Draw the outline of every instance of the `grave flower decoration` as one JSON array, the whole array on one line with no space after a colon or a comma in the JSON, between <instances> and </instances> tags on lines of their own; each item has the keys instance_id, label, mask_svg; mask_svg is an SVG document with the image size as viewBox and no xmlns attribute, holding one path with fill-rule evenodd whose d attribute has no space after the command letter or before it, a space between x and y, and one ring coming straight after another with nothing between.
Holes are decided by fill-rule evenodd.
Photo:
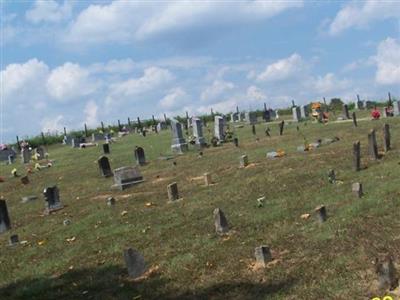
<instances>
[{"instance_id":1,"label":"grave flower decoration","mask_svg":"<svg viewBox=\"0 0 400 300\"><path fill-rule=\"evenodd\" d=\"M14 177L18 177L17 170L15 167L14 169L12 169L11 173Z\"/></svg>"}]
</instances>

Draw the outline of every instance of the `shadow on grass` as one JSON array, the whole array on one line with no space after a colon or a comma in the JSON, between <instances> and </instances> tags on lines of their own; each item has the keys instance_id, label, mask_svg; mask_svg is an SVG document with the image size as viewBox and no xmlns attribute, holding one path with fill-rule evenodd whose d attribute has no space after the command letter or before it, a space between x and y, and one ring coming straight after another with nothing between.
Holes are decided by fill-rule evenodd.
<instances>
[{"instance_id":1,"label":"shadow on grass","mask_svg":"<svg viewBox=\"0 0 400 300\"><path fill-rule=\"evenodd\" d=\"M164 279L157 275L140 282L133 282L128 279L126 271L120 267L114 266L93 269L74 270L53 278L43 277L19 280L9 285L0 288L0 299L5 299L9 300L18 299L40 300L55 299L125 299L133 300L154 299L167 299L171 300L186 299L266 299L273 295L288 289L294 284L293 280L271 284L267 284L248 282L239 282L219 283L208 287L191 290L187 287L177 290L170 288L175 284L169 284L170 280Z\"/></svg>"}]
</instances>

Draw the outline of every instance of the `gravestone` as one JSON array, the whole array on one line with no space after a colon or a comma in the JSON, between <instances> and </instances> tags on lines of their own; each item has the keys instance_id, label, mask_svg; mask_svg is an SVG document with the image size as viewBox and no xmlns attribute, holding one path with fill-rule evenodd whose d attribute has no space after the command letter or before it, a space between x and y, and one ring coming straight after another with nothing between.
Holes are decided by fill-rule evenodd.
<instances>
[{"instance_id":1,"label":"gravestone","mask_svg":"<svg viewBox=\"0 0 400 300\"><path fill-rule=\"evenodd\" d=\"M31 151L29 149L25 148L24 147L21 151L21 160L23 164L26 164L30 162L31 158Z\"/></svg>"},{"instance_id":2,"label":"gravestone","mask_svg":"<svg viewBox=\"0 0 400 300\"><path fill-rule=\"evenodd\" d=\"M104 135L102 134L96 133L92 133L92 136L91 141L94 143L98 141L104 140Z\"/></svg>"},{"instance_id":3,"label":"gravestone","mask_svg":"<svg viewBox=\"0 0 400 300\"><path fill-rule=\"evenodd\" d=\"M39 154L39 160L41 160L45 158L45 155L46 151L44 147L42 146L38 146L40 147L36 148L36 153Z\"/></svg>"},{"instance_id":4,"label":"gravestone","mask_svg":"<svg viewBox=\"0 0 400 300\"><path fill-rule=\"evenodd\" d=\"M136 163L141 166L145 165L146 164L145 153L143 148L141 147L135 147L134 156L135 154Z\"/></svg>"},{"instance_id":5,"label":"gravestone","mask_svg":"<svg viewBox=\"0 0 400 300\"><path fill-rule=\"evenodd\" d=\"M343 106L342 116L344 120L350 119L349 111L348 106L349 105L345 104Z\"/></svg>"},{"instance_id":6,"label":"gravestone","mask_svg":"<svg viewBox=\"0 0 400 300\"><path fill-rule=\"evenodd\" d=\"M382 259L378 260L377 258L375 261L375 271L378 276L379 284L379 289L384 290L393 290L397 287L399 283L399 279L397 276L397 271L393 262L393 258L389 255L387 255ZM391 300L391 297L383 297L386 298L390 298Z\"/></svg>"},{"instance_id":7,"label":"gravestone","mask_svg":"<svg viewBox=\"0 0 400 300\"><path fill-rule=\"evenodd\" d=\"M239 122L239 119L240 113L236 112L234 113L232 113L231 116L231 122Z\"/></svg>"},{"instance_id":8,"label":"gravestone","mask_svg":"<svg viewBox=\"0 0 400 300\"><path fill-rule=\"evenodd\" d=\"M111 195L110 197L107 197L106 202L107 206L114 206L116 202L115 197L114 199Z\"/></svg>"},{"instance_id":9,"label":"gravestone","mask_svg":"<svg viewBox=\"0 0 400 300\"><path fill-rule=\"evenodd\" d=\"M252 126L252 134L255 135L256 135L256 128L254 124Z\"/></svg>"},{"instance_id":10,"label":"gravestone","mask_svg":"<svg viewBox=\"0 0 400 300\"><path fill-rule=\"evenodd\" d=\"M263 119L266 121L264 122L269 122L271 121L271 117L270 110L264 110L263 115Z\"/></svg>"},{"instance_id":11,"label":"gravestone","mask_svg":"<svg viewBox=\"0 0 400 300\"><path fill-rule=\"evenodd\" d=\"M393 104L393 116L400 116L400 101L394 101Z\"/></svg>"},{"instance_id":12,"label":"gravestone","mask_svg":"<svg viewBox=\"0 0 400 300\"><path fill-rule=\"evenodd\" d=\"M10 236L9 240L9 244L10 246L14 246L18 244L19 242L19 238L17 234L14 234Z\"/></svg>"},{"instance_id":13,"label":"gravestone","mask_svg":"<svg viewBox=\"0 0 400 300\"><path fill-rule=\"evenodd\" d=\"M336 175L334 170L332 169L331 168L328 172L328 179L329 183L335 183L336 181Z\"/></svg>"},{"instance_id":14,"label":"gravestone","mask_svg":"<svg viewBox=\"0 0 400 300\"><path fill-rule=\"evenodd\" d=\"M8 156L8 164L13 164L15 160L15 156L11 154L9 155Z\"/></svg>"},{"instance_id":15,"label":"gravestone","mask_svg":"<svg viewBox=\"0 0 400 300\"><path fill-rule=\"evenodd\" d=\"M43 193L45 202L46 202L45 207L45 213L49 214L52 212L63 208L63 206L61 203L59 196L59 190L57 186L51 186L53 187L48 187L44 189Z\"/></svg>"},{"instance_id":16,"label":"gravestone","mask_svg":"<svg viewBox=\"0 0 400 300\"><path fill-rule=\"evenodd\" d=\"M387 152L390 150L391 146L391 140L390 129L389 124L384 124L383 128L384 146L384 151Z\"/></svg>"},{"instance_id":17,"label":"gravestone","mask_svg":"<svg viewBox=\"0 0 400 300\"><path fill-rule=\"evenodd\" d=\"M371 159L375 160L379 158L378 155L378 149L377 145L376 136L375 130L371 130L369 134L368 135L368 152L371 158Z\"/></svg>"},{"instance_id":18,"label":"gravestone","mask_svg":"<svg viewBox=\"0 0 400 300\"><path fill-rule=\"evenodd\" d=\"M172 132L173 136L171 146L172 152L177 153L181 153L188 150L188 145L183 137L183 133L182 126L177 120L173 119L171 119L171 124Z\"/></svg>"},{"instance_id":19,"label":"gravestone","mask_svg":"<svg viewBox=\"0 0 400 300\"><path fill-rule=\"evenodd\" d=\"M279 133L281 137L283 135L284 125L285 123L283 119L279 124Z\"/></svg>"},{"instance_id":20,"label":"gravestone","mask_svg":"<svg viewBox=\"0 0 400 300\"><path fill-rule=\"evenodd\" d=\"M356 171L360 171L361 169L361 150L360 141L358 141L353 144L353 170Z\"/></svg>"},{"instance_id":21,"label":"gravestone","mask_svg":"<svg viewBox=\"0 0 400 300\"><path fill-rule=\"evenodd\" d=\"M299 122L301 118L301 115L300 108L296 106L292 108L292 114L294 123L295 122Z\"/></svg>"},{"instance_id":22,"label":"gravestone","mask_svg":"<svg viewBox=\"0 0 400 300\"><path fill-rule=\"evenodd\" d=\"M202 122L199 118L194 118L193 116L192 120L193 136L195 137L196 141L196 145L200 146L201 147L205 145L206 144L205 139L203 135Z\"/></svg>"},{"instance_id":23,"label":"gravestone","mask_svg":"<svg viewBox=\"0 0 400 300\"><path fill-rule=\"evenodd\" d=\"M255 248L255 254L256 264L257 266L266 267L266 264L270 261L272 260L272 256L269 247L265 246L260 246Z\"/></svg>"},{"instance_id":24,"label":"gravestone","mask_svg":"<svg viewBox=\"0 0 400 300\"><path fill-rule=\"evenodd\" d=\"M251 126L252 125L257 123L257 116L256 112L247 112L246 114L246 118L247 124L248 122Z\"/></svg>"},{"instance_id":25,"label":"gravestone","mask_svg":"<svg viewBox=\"0 0 400 300\"><path fill-rule=\"evenodd\" d=\"M352 184L352 192L356 197L361 198L361 197L363 194L362 184L358 182Z\"/></svg>"},{"instance_id":26,"label":"gravestone","mask_svg":"<svg viewBox=\"0 0 400 300\"><path fill-rule=\"evenodd\" d=\"M364 102L359 100L356 102L356 107L359 111L360 110L364 109Z\"/></svg>"},{"instance_id":27,"label":"gravestone","mask_svg":"<svg viewBox=\"0 0 400 300\"><path fill-rule=\"evenodd\" d=\"M167 123L163 122L159 122L157 125L157 131L160 132L162 130L166 130L168 128Z\"/></svg>"},{"instance_id":28,"label":"gravestone","mask_svg":"<svg viewBox=\"0 0 400 300\"><path fill-rule=\"evenodd\" d=\"M387 109L389 108L385 107L382 109L382 118L387 118L388 117L388 113Z\"/></svg>"},{"instance_id":29,"label":"gravestone","mask_svg":"<svg viewBox=\"0 0 400 300\"><path fill-rule=\"evenodd\" d=\"M246 155L242 155L240 158L240 168L243 168L247 166L248 164L248 156Z\"/></svg>"},{"instance_id":30,"label":"gravestone","mask_svg":"<svg viewBox=\"0 0 400 300\"><path fill-rule=\"evenodd\" d=\"M110 154L110 147L109 143L105 143L104 145L103 143L103 153L106 154Z\"/></svg>"},{"instance_id":31,"label":"gravestone","mask_svg":"<svg viewBox=\"0 0 400 300\"><path fill-rule=\"evenodd\" d=\"M235 146L235 147L239 147L239 142L237 137L236 136L233 140L233 142Z\"/></svg>"},{"instance_id":32,"label":"gravestone","mask_svg":"<svg viewBox=\"0 0 400 300\"><path fill-rule=\"evenodd\" d=\"M214 119L215 123L214 124L214 136L220 141L218 142L223 142L225 138L224 129L224 121L223 117L219 116L215 116Z\"/></svg>"},{"instance_id":33,"label":"gravestone","mask_svg":"<svg viewBox=\"0 0 400 300\"><path fill-rule=\"evenodd\" d=\"M6 161L11 162L10 161L9 157L12 156L12 161L13 163L16 156L17 156L17 152L15 150L11 149L2 149L4 150L0 150L0 161Z\"/></svg>"},{"instance_id":34,"label":"gravestone","mask_svg":"<svg viewBox=\"0 0 400 300\"><path fill-rule=\"evenodd\" d=\"M211 174L209 173L204 173L204 177L205 185L208 186L212 184Z\"/></svg>"},{"instance_id":35,"label":"gravestone","mask_svg":"<svg viewBox=\"0 0 400 300\"><path fill-rule=\"evenodd\" d=\"M303 105L301 106L300 107L300 115L302 119L306 119L308 116L308 112L306 108L307 107Z\"/></svg>"},{"instance_id":36,"label":"gravestone","mask_svg":"<svg viewBox=\"0 0 400 300\"><path fill-rule=\"evenodd\" d=\"M239 116L239 120L242 122L245 120L246 116L247 115L243 112L240 112Z\"/></svg>"},{"instance_id":37,"label":"gravestone","mask_svg":"<svg viewBox=\"0 0 400 300\"><path fill-rule=\"evenodd\" d=\"M324 205L322 205L318 206L315 210L315 211L317 219L320 223L322 223L326 221L327 217L326 209Z\"/></svg>"},{"instance_id":38,"label":"gravestone","mask_svg":"<svg viewBox=\"0 0 400 300\"><path fill-rule=\"evenodd\" d=\"M133 279L137 278L143 275L146 271L146 265L143 256L136 250L131 248L127 248L129 249L124 250L123 254L126 267L127 267L129 277Z\"/></svg>"},{"instance_id":39,"label":"gravestone","mask_svg":"<svg viewBox=\"0 0 400 300\"><path fill-rule=\"evenodd\" d=\"M71 138L71 147L74 148L79 148L80 146L80 141L82 141L78 138Z\"/></svg>"},{"instance_id":40,"label":"gravestone","mask_svg":"<svg viewBox=\"0 0 400 300\"><path fill-rule=\"evenodd\" d=\"M170 202L171 202L175 201L179 199L178 187L176 182L170 183L167 187L168 198Z\"/></svg>"},{"instance_id":41,"label":"gravestone","mask_svg":"<svg viewBox=\"0 0 400 300\"><path fill-rule=\"evenodd\" d=\"M352 114L352 118L354 127L357 127L358 126L356 117L356 113L354 111Z\"/></svg>"},{"instance_id":42,"label":"gravestone","mask_svg":"<svg viewBox=\"0 0 400 300\"><path fill-rule=\"evenodd\" d=\"M11 229L11 223L9 217L6 201L7 200L1 199L0 200L0 233L3 233L10 229Z\"/></svg>"},{"instance_id":43,"label":"gravestone","mask_svg":"<svg viewBox=\"0 0 400 300\"><path fill-rule=\"evenodd\" d=\"M99 171L100 171L101 176L106 177L110 177L113 175L109 161L109 159L105 156L101 156L98 160Z\"/></svg>"},{"instance_id":44,"label":"gravestone","mask_svg":"<svg viewBox=\"0 0 400 300\"><path fill-rule=\"evenodd\" d=\"M216 208L213 212L215 229L216 233L220 235L225 234L229 231L229 228L227 220L224 213L223 212L220 208Z\"/></svg>"},{"instance_id":45,"label":"gravestone","mask_svg":"<svg viewBox=\"0 0 400 300\"><path fill-rule=\"evenodd\" d=\"M120 167L122 168L115 169L113 173L114 173L114 181L115 185L112 187L116 187L122 190L123 190L136 184L140 183L144 181L142 176L138 168L134 167Z\"/></svg>"}]
</instances>

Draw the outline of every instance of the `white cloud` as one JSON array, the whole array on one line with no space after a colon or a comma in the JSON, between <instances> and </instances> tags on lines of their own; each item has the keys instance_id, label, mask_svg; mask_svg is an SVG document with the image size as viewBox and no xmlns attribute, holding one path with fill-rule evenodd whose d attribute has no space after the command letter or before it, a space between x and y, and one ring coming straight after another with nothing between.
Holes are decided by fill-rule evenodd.
<instances>
[{"instance_id":1,"label":"white cloud","mask_svg":"<svg viewBox=\"0 0 400 300\"><path fill-rule=\"evenodd\" d=\"M378 84L388 85L386 84L400 84L400 43L392 38L387 38L378 45L377 54L375 58L377 65L377 70L375 79Z\"/></svg>"},{"instance_id":2,"label":"white cloud","mask_svg":"<svg viewBox=\"0 0 400 300\"><path fill-rule=\"evenodd\" d=\"M388 19L391 18L400 18L400 6L398 1L391 1L369 0L367 1L362 1L358 2L354 1L347 4L340 10L332 22L329 27L329 33L332 35L336 35L347 29L354 27L357 28L365 28L370 23L375 21Z\"/></svg>"},{"instance_id":3,"label":"white cloud","mask_svg":"<svg viewBox=\"0 0 400 300\"><path fill-rule=\"evenodd\" d=\"M47 132L51 133L62 132L64 127L63 123L62 123L64 119L63 115L58 115L55 117L51 118L47 117L42 120L41 123L41 128L42 132L48 133Z\"/></svg>"},{"instance_id":4,"label":"white cloud","mask_svg":"<svg viewBox=\"0 0 400 300\"><path fill-rule=\"evenodd\" d=\"M250 23L265 19L270 18L288 9L302 7L304 1L256 1L215 2L207 1L203 2L183 1L143 2L117 0L105 5L91 5L80 13L69 29L66 40L70 42L94 43L101 42L114 42L131 43L135 40L145 39L169 33L197 28L225 26L237 24Z\"/></svg>"},{"instance_id":5,"label":"white cloud","mask_svg":"<svg viewBox=\"0 0 400 300\"><path fill-rule=\"evenodd\" d=\"M117 60L111 60L105 63L96 63L89 67L90 72L93 73L100 73L104 72L109 73L114 73L123 74L132 72L134 70L135 64L133 60L129 58L125 59Z\"/></svg>"},{"instance_id":6,"label":"white cloud","mask_svg":"<svg viewBox=\"0 0 400 300\"><path fill-rule=\"evenodd\" d=\"M36 0L33 8L27 11L25 15L27 20L35 24L42 22L50 22L55 23L60 22L67 19L71 17L72 9L72 2L68 1L64 1L62 5L55 1L51 0Z\"/></svg>"},{"instance_id":7,"label":"white cloud","mask_svg":"<svg viewBox=\"0 0 400 300\"><path fill-rule=\"evenodd\" d=\"M96 85L89 77L89 71L77 64L68 62L63 65L52 70L52 71L47 81L46 86L49 94L55 99L62 102L79 99L79 97L83 96L87 96L95 91Z\"/></svg>"},{"instance_id":8,"label":"white cloud","mask_svg":"<svg viewBox=\"0 0 400 300\"><path fill-rule=\"evenodd\" d=\"M97 126L98 124L98 117L97 119L98 113L98 107L95 101L91 100L86 104L84 111L85 117L85 122L88 126L93 127Z\"/></svg>"},{"instance_id":9,"label":"white cloud","mask_svg":"<svg viewBox=\"0 0 400 300\"><path fill-rule=\"evenodd\" d=\"M235 86L232 82L228 82L223 80L215 80L212 85L207 87L201 94L200 98L204 101L210 101L214 100L222 95L228 91L232 90Z\"/></svg>"},{"instance_id":10,"label":"white cloud","mask_svg":"<svg viewBox=\"0 0 400 300\"><path fill-rule=\"evenodd\" d=\"M171 90L170 90L168 94L160 100L159 104L161 108L165 109L172 110L176 109L186 103L188 99L188 95L187 94L182 88L178 87Z\"/></svg>"},{"instance_id":11,"label":"white cloud","mask_svg":"<svg viewBox=\"0 0 400 300\"><path fill-rule=\"evenodd\" d=\"M301 56L294 52L290 57L278 60L274 63L267 66L265 70L257 76L257 81L276 81L285 80L301 74L305 67L305 64L302 59Z\"/></svg>"},{"instance_id":12,"label":"white cloud","mask_svg":"<svg viewBox=\"0 0 400 300\"><path fill-rule=\"evenodd\" d=\"M324 75L326 76L319 76L313 79L311 83L311 87L313 87L315 91L322 94L331 93L338 93L344 90L345 89L350 87L351 83L349 80L345 79L339 79L332 73L328 73Z\"/></svg>"},{"instance_id":13,"label":"white cloud","mask_svg":"<svg viewBox=\"0 0 400 300\"><path fill-rule=\"evenodd\" d=\"M255 86L249 86L247 90L247 96L249 100L262 101L266 100L266 94L259 88Z\"/></svg>"}]
</instances>

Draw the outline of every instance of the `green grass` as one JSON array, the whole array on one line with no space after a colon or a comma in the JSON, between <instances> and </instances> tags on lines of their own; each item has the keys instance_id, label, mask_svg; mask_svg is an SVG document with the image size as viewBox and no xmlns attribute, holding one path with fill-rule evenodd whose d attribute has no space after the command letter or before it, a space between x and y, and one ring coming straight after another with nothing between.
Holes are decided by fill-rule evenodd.
<instances>
[{"instance_id":1,"label":"green grass","mask_svg":"<svg viewBox=\"0 0 400 300\"><path fill-rule=\"evenodd\" d=\"M101 154L101 147L78 149L57 145L49 147L50 158L55 160L53 167L30 175L30 184L24 187L17 178L10 178L11 169L17 166L19 173L25 174L24 167L18 163L11 166L1 166L1 175L7 179L0 185L1 195L6 199L13 229L0 236L0 299L367 299L377 295L372 287L375 277L371 261L381 252L390 252L400 261L400 219L398 215L400 200L400 117L376 121L359 121L359 127L354 129L351 122L330 123L325 125L311 123L287 124L283 136L278 136L278 124L257 124L258 143L252 135L250 126L235 129L240 148L228 143L220 147L205 149L201 159L195 149L173 160L159 160L158 156L170 154L171 133L149 134L145 137L132 134L111 145L110 163L113 169L134 164L134 146L143 146L149 164L140 168L146 182L121 192L109 190L114 180L100 177L96 161ZM122 250L131 246L141 252L149 266L159 266L158 272L138 284L129 280L123 263ZM385 122L390 123L393 149L378 161L369 161L367 153L367 133L372 128L377 129L378 143L382 147L382 127ZM42 192L45 187L57 183L65 209L48 216L42 216L44 205ZM269 245L276 263L264 270L253 271L251 267L255 246ZM212 211L219 206L225 213L231 228L229 239L215 236ZM303 138L296 130L297 124L309 142L338 136L340 141L309 152L299 153L295 148L303 143ZM311 213L319 203L327 206L328 220L320 226L313 217L305 221L299 217L305 213ZM361 140L362 163L368 168L359 172L352 171L352 143ZM166 185L177 181L182 201L168 205ZM351 195L351 183L362 182L365 194L361 200ZM203 180L190 180L210 171L216 184L208 187L203 186ZM10 233L18 233L20 240L29 241L27 245L7 246ZM266 159L266 152L283 148L287 155L278 159ZM327 173L332 167L343 184L328 184ZM247 153L250 163L256 164L239 170L239 156ZM116 207L109 208L104 201L107 194L117 198ZM37 195L40 199L22 205L21 196ZM266 195L264 207L258 208L256 199ZM209 141L214 128L210 126L204 130ZM271 139L264 135L265 126L271 127ZM72 220L71 226L62 226L65 218ZM74 236L77 241L69 243L65 240ZM145 207L146 202L155 203L152 207Z\"/></svg>"}]
</instances>

